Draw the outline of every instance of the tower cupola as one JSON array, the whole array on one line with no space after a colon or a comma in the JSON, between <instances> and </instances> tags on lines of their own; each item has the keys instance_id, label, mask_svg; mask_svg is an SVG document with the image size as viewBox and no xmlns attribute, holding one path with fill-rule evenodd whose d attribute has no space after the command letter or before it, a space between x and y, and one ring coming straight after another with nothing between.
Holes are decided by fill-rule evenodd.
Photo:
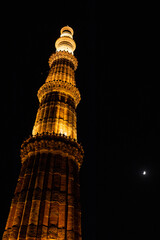
<instances>
[{"instance_id":1,"label":"tower cupola","mask_svg":"<svg viewBox=\"0 0 160 240\"><path fill-rule=\"evenodd\" d=\"M76 44L74 40L73 41L73 36L74 32L72 28L68 26L66 26L62 28L60 32L60 38L57 39L55 43L56 51L66 51L70 53L74 54L74 50L76 49Z\"/></svg>"}]
</instances>

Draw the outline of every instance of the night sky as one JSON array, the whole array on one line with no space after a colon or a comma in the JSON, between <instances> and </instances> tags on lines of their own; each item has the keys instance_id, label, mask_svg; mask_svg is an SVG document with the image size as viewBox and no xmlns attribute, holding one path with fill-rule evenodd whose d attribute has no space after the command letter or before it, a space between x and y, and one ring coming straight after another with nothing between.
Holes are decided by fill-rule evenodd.
<instances>
[{"instance_id":1,"label":"night sky","mask_svg":"<svg viewBox=\"0 0 160 240\"><path fill-rule=\"evenodd\" d=\"M6 23L1 30L3 43L1 59L3 63L1 67L1 149L0 174L1 194L0 217L0 233L2 234L8 217L9 209L17 181L21 165L20 160L20 147L23 141L31 134L38 107L37 91L45 81L49 70L48 59L55 50L54 43L60 35L60 29L67 24L74 29L74 39L77 45L75 53L79 63L76 73L76 80L82 99L77 108L78 141L83 145L85 153L84 162L80 172L81 188L82 222L83 240L97 240L104 239L108 240L125 239L159 239L160 234L159 225L160 208L159 204L160 178L160 159L159 149L160 141L159 132L160 112L159 107L160 99L158 83L159 79L157 73L159 68L157 60L157 43L156 16L150 15L151 9L145 10L138 6L138 10L128 7L128 11L119 11L118 7L103 6L93 1L79 2L74 6L62 1L59 6L47 6L42 10L31 11L31 7L22 7L21 11L11 11L6 14ZM146 175L142 174L145 169Z\"/></svg>"}]
</instances>

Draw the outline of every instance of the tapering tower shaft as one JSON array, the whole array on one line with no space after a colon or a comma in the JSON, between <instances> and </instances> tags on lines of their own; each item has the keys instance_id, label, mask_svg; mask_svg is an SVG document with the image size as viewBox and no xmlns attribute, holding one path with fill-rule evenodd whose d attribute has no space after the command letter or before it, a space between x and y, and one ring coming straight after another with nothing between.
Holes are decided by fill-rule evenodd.
<instances>
[{"instance_id":1,"label":"tapering tower shaft","mask_svg":"<svg viewBox=\"0 0 160 240\"><path fill-rule=\"evenodd\" d=\"M37 113L36 120L34 125L32 134L35 135L38 133L47 132L54 132L59 134L63 134L77 140L77 123L76 112L75 110L80 100L80 95L79 91L76 87L75 76L75 71L77 68L78 62L73 54L75 47L75 43L72 36L73 30L69 27L64 27L61 31L61 37L57 40L55 44L57 52L51 55L49 59L49 63L50 69L48 76L44 85L39 89L38 94L40 105Z\"/></svg>"},{"instance_id":2,"label":"tapering tower shaft","mask_svg":"<svg viewBox=\"0 0 160 240\"><path fill-rule=\"evenodd\" d=\"M49 60L50 71L46 81L38 91L39 107L31 136L21 145L21 158L22 166L12 202L3 238L3 240L46 240L50 239L59 240L82 240L81 227L80 189L79 180L79 172L83 158L83 148L77 141L76 108L80 100L80 95L79 91L76 87L75 76L75 71L77 67L77 60L73 55L76 46L73 37L73 30L67 26L61 29L61 37L55 42L56 49L56 53L52 54Z\"/></svg>"}]
</instances>

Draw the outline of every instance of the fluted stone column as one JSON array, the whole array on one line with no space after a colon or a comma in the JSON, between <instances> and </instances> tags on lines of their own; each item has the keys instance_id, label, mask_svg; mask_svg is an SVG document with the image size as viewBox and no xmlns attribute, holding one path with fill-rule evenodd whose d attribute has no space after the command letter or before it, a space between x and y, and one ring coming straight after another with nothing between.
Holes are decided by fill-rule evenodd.
<instances>
[{"instance_id":1,"label":"fluted stone column","mask_svg":"<svg viewBox=\"0 0 160 240\"><path fill-rule=\"evenodd\" d=\"M28 139L24 141L21 147L21 159L22 165L14 196L12 200L10 210L3 237L3 240L45 240L49 239L60 240L82 240L81 225L80 190L79 177L79 172L83 159L84 152L82 147L77 141L77 123L76 108L80 100L80 91L76 88L75 73L78 63L73 54L76 46L73 37L73 30L67 26L61 29L61 37L55 42L56 49L56 53L52 54L49 60L50 70L46 81L38 91L39 106L33 128L32 135Z\"/></svg>"}]
</instances>

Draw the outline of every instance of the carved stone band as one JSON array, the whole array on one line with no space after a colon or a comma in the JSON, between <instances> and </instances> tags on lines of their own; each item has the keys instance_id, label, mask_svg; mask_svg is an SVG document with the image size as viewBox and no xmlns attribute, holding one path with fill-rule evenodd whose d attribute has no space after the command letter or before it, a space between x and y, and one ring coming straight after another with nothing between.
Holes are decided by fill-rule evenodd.
<instances>
[{"instance_id":1,"label":"carved stone band","mask_svg":"<svg viewBox=\"0 0 160 240\"><path fill-rule=\"evenodd\" d=\"M48 150L46 151L51 152L54 154L60 154L68 156L68 157L73 159L76 163L77 163L79 170L83 161L83 157L84 153L82 146L75 141L74 141L67 137L61 136L57 134L43 133L45 134L40 134L33 137L34 136L29 137L28 139L24 141L21 147L21 162L23 163L29 155L29 154L38 152L39 151L43 151Z\"/></svg>"},{"instance_id":2,"label":"carved stone band","mask_svg":"<svg viewBox=\"0 0 160 240\"><path fill-rule=\"evenodd\" d=\"M53 81L47 82L41 86L38 92L37 97L38 95L39 102L41 102L41 101L46 94L52 92L57 91L62 92L68 94L73 98L75 102L75 106L77 106L81 99L80 93L78 89L79 88L77 88L71 84L65 81L57 80L58 81Z\"/></svg>"},{"instance_id":3,"label":"carved stone band","mask_svg":"<svg viewBox=\"0 0 160 240\"><path fill-rule=\"evenodd\" d=\"M53 53L50 57L48 62L50 67L52 67L53 62L56 60L60 59L64 58L62 59L66 59L70 61L71 61L74 67L74 70L76 70L78 65L78 62L75 56L68 52L64 51L58 51L60 52Z\"/></svg>"}]
</instances>

